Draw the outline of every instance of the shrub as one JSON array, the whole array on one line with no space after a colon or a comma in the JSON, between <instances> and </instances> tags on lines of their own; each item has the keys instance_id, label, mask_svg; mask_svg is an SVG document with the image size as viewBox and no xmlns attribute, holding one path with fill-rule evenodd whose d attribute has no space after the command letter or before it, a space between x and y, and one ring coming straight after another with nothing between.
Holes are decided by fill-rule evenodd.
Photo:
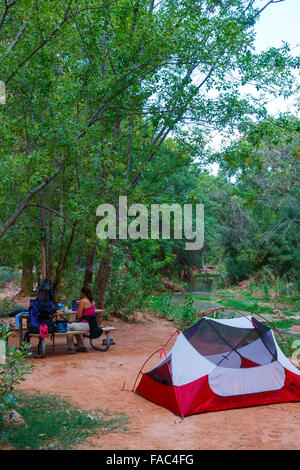
<instances>
[{"instance_id":1,"label":"shrub","mask_svg":"<svg viewBox=\"0 0 300 470\"><path fill-rule=\"evenodd\" d=\"M11 300L7 298L3 298L5 299L0 300L0 318L4 318L7 317L8 312L16 309L20 307Z\"/></svg>"},{"instance_id":2,"label":"shrub","mask_svg":"<svg viewBox=\"0 0 300 470\"><path fill-rule=\"evenodd\" d=\"M155 314L161 317L170 319L174 321L179 326L189 321L196 313L197 309L193 307L194 297L191 295L186 295L184 305L177 305L175 306L171 305L171 301L172 297L170 294L165 294L161 296L152 296L150 301L148 303L148 308ZM192 323L189 323L188 326L192 326Z\"/></svg>"},{"instance_id":3,"label":"shrub","mask_svg":"<svg viewBox=\"0 0 300 470\"><path fill-rule=\"evenodd\" d=\"M6 361L4 364L0 364L0 428L3 423L8 411L17 405L15 390L16 386L21 382L25 380L24 376L30 372L33 368L31 361L27 358L31 355L30 350L30 344L23 343L22 347L18 349L14 347L7 350ZM9 331L9 325L5 325L0 328L0 339L6 341L8 337L11 333Z\"/></svg>"},{"instance_id":4,"label":"shrub","mask_svg":"<svg viewBox=\"0 0 300 470\"><path fill-rule=\"evenodd\" d=\"M11 281L14 281L18 283L20 282L20 278L21 278L20 272L14 270L14 269L7 267L1 267L0 270L0 287L5 287L6 284Z\"/></svg>"},{"instance_id":5,"label":"shrub","mask_svg":"<svg viewBox=\"0 0 300 470\"><path fill-rule=\"evenodd\" d=\"M169 294L163 294L165 295L157 296L153 296L149 299L148 306L149 308L153 313L165 318L172 316L172 310L171 302L172 296Z\"/></svg>"},{"instance_id":6,"label":"shrub","mask_svg":"<svg viewBox=\"0 0 300 470\"><path fill-rule=\"evenodd\" d=\"M136 311L145 307L150 296L153 292L161 289L162 285L161 276L158 274L159 268L171 260L160 262L154 260L153 258L159 246L147 243L149 240L144 240L139 243L130 245L130 253L126 252L127 247L116 247L110 274L109 282L105 296L105 306L106 314L119 314L126 319Z\"/></svg>"},{"instance_id":7,"label":"shrub","mask_svg":"<svg viewBox=\"0 0 300 470\"><path fill-rule=\"evenodd\" d=\"M292 337L286 337L284 341L275 333L275 337L278 344L281 350L286 357L291 357L293 353L293 350L291 349L294 338Z\"/></svg>"}]
</instances>

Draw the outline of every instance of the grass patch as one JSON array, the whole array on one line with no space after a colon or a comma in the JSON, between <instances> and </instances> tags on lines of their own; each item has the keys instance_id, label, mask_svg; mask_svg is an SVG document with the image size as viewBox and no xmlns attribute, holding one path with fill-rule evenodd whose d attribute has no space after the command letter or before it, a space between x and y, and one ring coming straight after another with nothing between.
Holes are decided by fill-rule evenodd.
<instances>
[{"instance_id":1,"label":"grass patch","mask_svg":"<svg viewBox=\"0 0 300 470\"><path fill-rule=\"evenodd\" d=\"M295 312L285 311L281 312L287 316L294 316L295 314Z\"/></svg>"},{"instance_id":2,"label":"grass patch","mask_svg":"<svg viewBox=\"0 0 300 470\"><path fill-rule=\"evenodd\" d=\"M217 302L219 302L219 300L215 298L210 297L198 296L193 296L194 299L202 301Z\"/></svg>"},{"instance_id":3,"label":"grass patch","mask_svg":"<svg viewBox=\"0 0 300 470\"><path fill-rule=\"evenodd\" d=\"M68 400L54 395L42 394L38 393L33 395L31 394L22 393L18 395L18 405L15 409L21 414L26 423L18 426L5 424L0 435L0 447L7 446L17 450L63 450L70 449L74 446L84 441L90 436L97 434L102 434L113 431L126 431L127 417L123 414L112 415L106 410L83 410L73 404Z\"/></svg>"},{"instance_id":4,"label":"grass patch","mask_svg":"<svg viewBox=\"0 0 300 470\"><path fill-rule=\"evenodd\" d=\"M283 302L284 303L289 303L300 302L300 294L296 294L292 295L283 297L280 297L279 301Z\"/></svg>"},{"instance_id":5,"label":"grass patch","mask_svg":"<svg viewBox=\"0 0 300 470\"><path fill-rule=\"evenodd\" d=\"M281 350L286 357L291 357L293 353L293 350L291 349L292 345L295 340L295 338L291 337L286 337L284 343L282 340L275 332L275 337L278 344Z\"/></svg>"},{"instance_id":6,"label":"grass patch","mask_svg":"<svg viewBox=\"0 0 300 470\"><path fill-rule=\"evenodd\" d=\"M289 319L283 319L281 320L272 320L271 322L274 327L277 328L287 329L295 325L300 324L300 322L295 320Z\"/></svg>"},{"instance_id":7,"label":"grass patch","mask_svg":"<svg viewBox=\"0 0 300 470\"><path fill-rule=\"evenodd\" d=\"M218 300L218 303L225 307L230 307L238 309L243 309L251 311L253 311L256 313L272 313L274 309L269 307L264 307L260 306L257 302L253 302L249 303L249 299L246 300L248 301L238 300Z\"/></svg>"}]
</instances>

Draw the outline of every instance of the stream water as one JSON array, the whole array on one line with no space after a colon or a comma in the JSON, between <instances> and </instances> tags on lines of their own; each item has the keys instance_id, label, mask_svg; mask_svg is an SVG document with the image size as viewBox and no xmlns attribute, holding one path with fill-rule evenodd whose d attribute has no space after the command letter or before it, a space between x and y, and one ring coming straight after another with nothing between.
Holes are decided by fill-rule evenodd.
<instances>
[{"instance_id":1,"label":"stream water","mask_svg":"<svg viewBox=\"0 0 300 470\"><path fill-rule=\"evenodd\" d=\"M254 312L256 311L255 306L256 301L249 300L248 298L241 296L238 297L233 294L223 295L217 291L215 282L213 280L196 278L197 282L193 281L188 287L185 293L175 294L171 294L171 305L178 306L183 306L187 295L191 295L193 298L193 307L202 312L223 306L217 300L237 301L241 305L246 304L242 307L246 310L248 309ZM274 317L272 313L264 313L263 317L268 320L270 320ZM233 310L229 312L238 318L239 313ZM295 315L296 320L300 318L300 315ZM227 316L224 311L223 310L223 315Z\"/></svg>"},{"instance_id":2,"label":"stream water","mask_svg":"<svg viewBox=\"0 0 300 470\"><path fill-rule=\"evenodd\" d=\"M212 299L216 296L215 285L215 280L207 278L202 278L194 277L189 284L185 293L176 294L172 294L171 305L184 305L186 296L191 294L194 298L193 307L197 309L205 311L220 306ZM208 299L211 298L212 300L201 300L196 297L204 297ZM218 294L218 298L223 298L223 297Z\"/></svg>"}]
</instances>

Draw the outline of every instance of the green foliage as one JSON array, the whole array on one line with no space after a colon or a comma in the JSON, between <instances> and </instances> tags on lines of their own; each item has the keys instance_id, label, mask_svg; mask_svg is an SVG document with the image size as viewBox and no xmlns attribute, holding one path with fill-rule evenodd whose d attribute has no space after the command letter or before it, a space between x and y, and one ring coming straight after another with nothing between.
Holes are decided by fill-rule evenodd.
<instances>
[{"instance_id":1,"label":"green foliage","mask_svg":"<svg viewBox=\"0 0 300 470\"><path fill-rule=\"evenodd\" d=\"M147 307L148 305L151 311L151 312L165 318L171 317L172 313L172 309L171 302L172 296L169 294L163 294L165 295L157 296L152 296L148 300Z\"/></svg>"},{"instance_id":2,"label":"green foliage","mask_svg":"<svg viewBox=\"0 0 300 470\"><path fill-rule=\"evenodd\" d=\"M160 296L152 296L149 300L147 306L151 312L161 317L169 319L175 322L178 327L192 319L193 316L197 313L197 309L193 307L194 299L193 295L186 295L184 301L184 305L171 305L172 296L168 294L164 294ZM189 327L190 325L193 323L189 323Z\"/></svg>"},{"instance_id":3,"label":"green foliage","mask_svg":"<svg viewBox=\"0 0 300 470\"><path fill-rule=\"evenodd\" d=\"M299 120L293 116L285 115L276 120L270 118L248 126L242 139L229 146L219 157L220 164L229 177L235 175L236 183L235 205L231 204L231 230L227 229L230 235L225 242L225 258L227 269L231 275L232 280L238 281L255 274L262 281L269 285L276 287L278 296L292 293L288 286L289 282L299 280L299 260L298 237L299 228L300 196L298 185L294 183L300 179L299 150Z\"/></svg>"},{"instance_id":4,"label":"green foliage","mask_svg":"<svg viewBox=\"0 0 300 470\"><path fill-rule=\"evenodd\" d=\"M8 298L2 298L4 299L0 299L0 318L7 318L8 312L16 309L20 307Z\"/></svg>"},{"instance_id":5,"label":"green foliage","mask_svg":"<svg viewBox=\"0 0 300 470\"><path fill-rule=\"evenodd\" d=\"M3 422L8 411L16 407L17 403L15 389L19 384L25 380L24 376L31 372L34 366L28 358L31 354L30 349L30 344L24 342L20 349L13 347L7 348L6 362L4 364L0 364L0 430ZM0 339L6 341L10 334L9 329L9 325L3 325L0 329Z\"/></svg>"},{"instance_id":6,"label":"green foliage","mask_svg":"<svg viewBox=\"0 0 300 470\"><path fill-rule=\"evenodd\" d=\"M14 269L7 267L1 267L0 270L0 288L3 287L9 282L13 281L18 283L20 280L20 272L16 272Z\"/></svg>"},{"instance_id":7,"label":"green foliage","mask_svg":"<svg viewBox=\"0 0 300 470\"><path fill-rule=\"evenodd\" d=\"M275 337L278 344L283 353L286 357L291 357L293 353L293 350L291 349L294 339L293 337L289 337L289 336L284 339L284 341L281 339L279 335L275 333Z\"/></svg>"},{"instance_id":8,"label":"green foliage","mask_svg":"<svg viewBox=\"0 0 300 470\"><path fill-rule=\"evenodd\" d=\"M192 295L187 295L185 298L185 302L182 308L182 311L180 319L183 322L181 323L185 323L192 319L192 318L196 313L197 310L193 307L193 304L194 300Z\"/></svg>"},{"instance_id":9,"label":"green foliage","mask_svg":"<svg viewBox=\"0 0 300 470\"><path fill-rule=\"evenodd\" d=\"M69 306L71 306L71 302L76 299L80 297L81 290L83 283L84 273L84 269L80 266L71 266L67 268L56 293L56 300L58 301L67 302Z\"/></svg>"},{"instance_id":10,"label":"green foliage","mask_svg":"<svg viewBox=\"0 0 300 470\"><path fill-rule=\"evenodd\" d=\"M218 299L218 303L225 307L232 307L238 310L239 308L244 310L248 310L257 313L261 314L265 313L269 313L273 312L273 308L269 307L265 307L258 304L258 302L251 302L239 299L237 300L226 300Z\"/></svg>"},{"instance_id":11,"label":"green foliage","mask_svg":"<svg viewBox=\"0 0 300 470\"><path fill-rule=\"evenodd\" d=\"M2 446L7 445L16 450L69 450L86 440L87 438L96 434L101 434L118 431L123 431L126 429L127 417L122 414L111 415L107 410L83 410L66 399L54 395L44 394L28 394L22 393L17 396L18 404L16 408L23 418L25 423L17 426L9 425L5 425L0 442Z\"/></svg>"},{"instance_id":12,"label":"green foliage","mask_svg":"<svg viewBox=\"0 0 300 470\"><path fill-rule=\"evenodd\" d=\"M197 296L193 296L194 298L195 299L205 301L211 301L212 299L212 297Z\"/></svg>"},{"instance_id":13,"label":"green foliage","mask_svg":"<svg viewBox=\"0 0 300 470\"><path fill-rule=\"evenodd\" d=\"M295 294L293 295L292 295L288 297L281 297L281 301L284 302L289 303L300 302L300 294Z\"/></svg>"},{"instance_id":14,"label":"green foliage","mask_svg":"<svg viewBox=\"0 0 300 470\"><path fill-rule=\"evenodd\" d=\"M129 240L127 247L130 253L124 266L117 251L114 255L106 299L107 313L117 312L129 316L134 310L142 307L147 296L159 287L159 273L189 279L193 265L218 264L226 267L231 282L242 280L268 266L280 279L285 273L289 280L299 278L299 258L297 254L297 229L299 192L297 188L299 120L288 116L278 120L266 119L265 103L267 94L289 96L293 90L294 78L292 72L298 65L286 43L279 50L273 47L259 54L254 52L254 27L259 18L260 1L236 0L231 4L215 1L190 1L172 0L161 5L141 0L133 9L129 0L102 5L80 0L67 6L59 2L12 2L5 10L0 27L0 78L7 83L7 104L0 107L1 144L0 149L0 211L0 262L18 269L30 265L35 281L40 277L42 261L41 242L45 243L47 276L53 280L59 295L75 298L81 285L88 248L95 243L97 266L105 250L95 235L96 207L102 203L117 203L119 195L127 195L129 204L138 202L150 207L151 203L201 203L205 205L205 242L202 250L195 253L186 251L184 240L149 240L146 249L152 256L136 255ZM212 131L238 132L243 137L220 155L211 155L208 149ZM5 224L32 190L57 173L55 178L32 197L7 231ZM207 173L207 163L220 161L224 173L214 177ZM259 95L240 96L241 87L251 83ZM235 184L228 177L236 177Z\"/></svg>"},{"instance_id":15,"label":"green foliage","mask_svg":"<svg viewBox=\"0 0 300 470\"><path fill-rule=\"evenodd\" d=\"M161 279L157 271L166 264L171 262L172 258L166 259L162 262L156 260L155 255L160 246L150 240L145 240L142 242L128 244L130 245L118 246L115 251L109 283L105 298L106 314L114 313L127 318L137 310L141 309L146 305L148 297L156 290L162 289Z\"/></svg>"},{"instance_id":16,"label":"green foliage","mask_svg":"<svg viewBox=\"0 0 300 470\"><path fill-rule=\"evenodd\" d=\"M298 321L286 319L281 319L283 320L275 320L277 321L272 320L272 325L276 328L288 329L294 325L299 324L300 322Z\"/></svg>"}]
</instances>

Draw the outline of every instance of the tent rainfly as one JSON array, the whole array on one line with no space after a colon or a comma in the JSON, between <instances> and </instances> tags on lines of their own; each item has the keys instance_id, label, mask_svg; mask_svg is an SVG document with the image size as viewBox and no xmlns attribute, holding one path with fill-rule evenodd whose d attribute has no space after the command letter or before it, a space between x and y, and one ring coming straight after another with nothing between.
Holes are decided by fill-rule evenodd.
<instances>
[{"instance_id":1,"label":"tent rainfly","mask_svg":"<svg viewBox=\"0 0 300 470\"><path fill-rule=\"evenodd\" d=\"M142 377L135 391L142 396L182 417L203 412L246 407L286 402L293 402L300 401L300 371L296 369L282 352L277 344L272 330L251 316L243 316L242 318L224 319L202 318L191 327L179 333L175 343L170 351L157 366L145 373L141 371Z\"/></svg>"}]
</instances>

